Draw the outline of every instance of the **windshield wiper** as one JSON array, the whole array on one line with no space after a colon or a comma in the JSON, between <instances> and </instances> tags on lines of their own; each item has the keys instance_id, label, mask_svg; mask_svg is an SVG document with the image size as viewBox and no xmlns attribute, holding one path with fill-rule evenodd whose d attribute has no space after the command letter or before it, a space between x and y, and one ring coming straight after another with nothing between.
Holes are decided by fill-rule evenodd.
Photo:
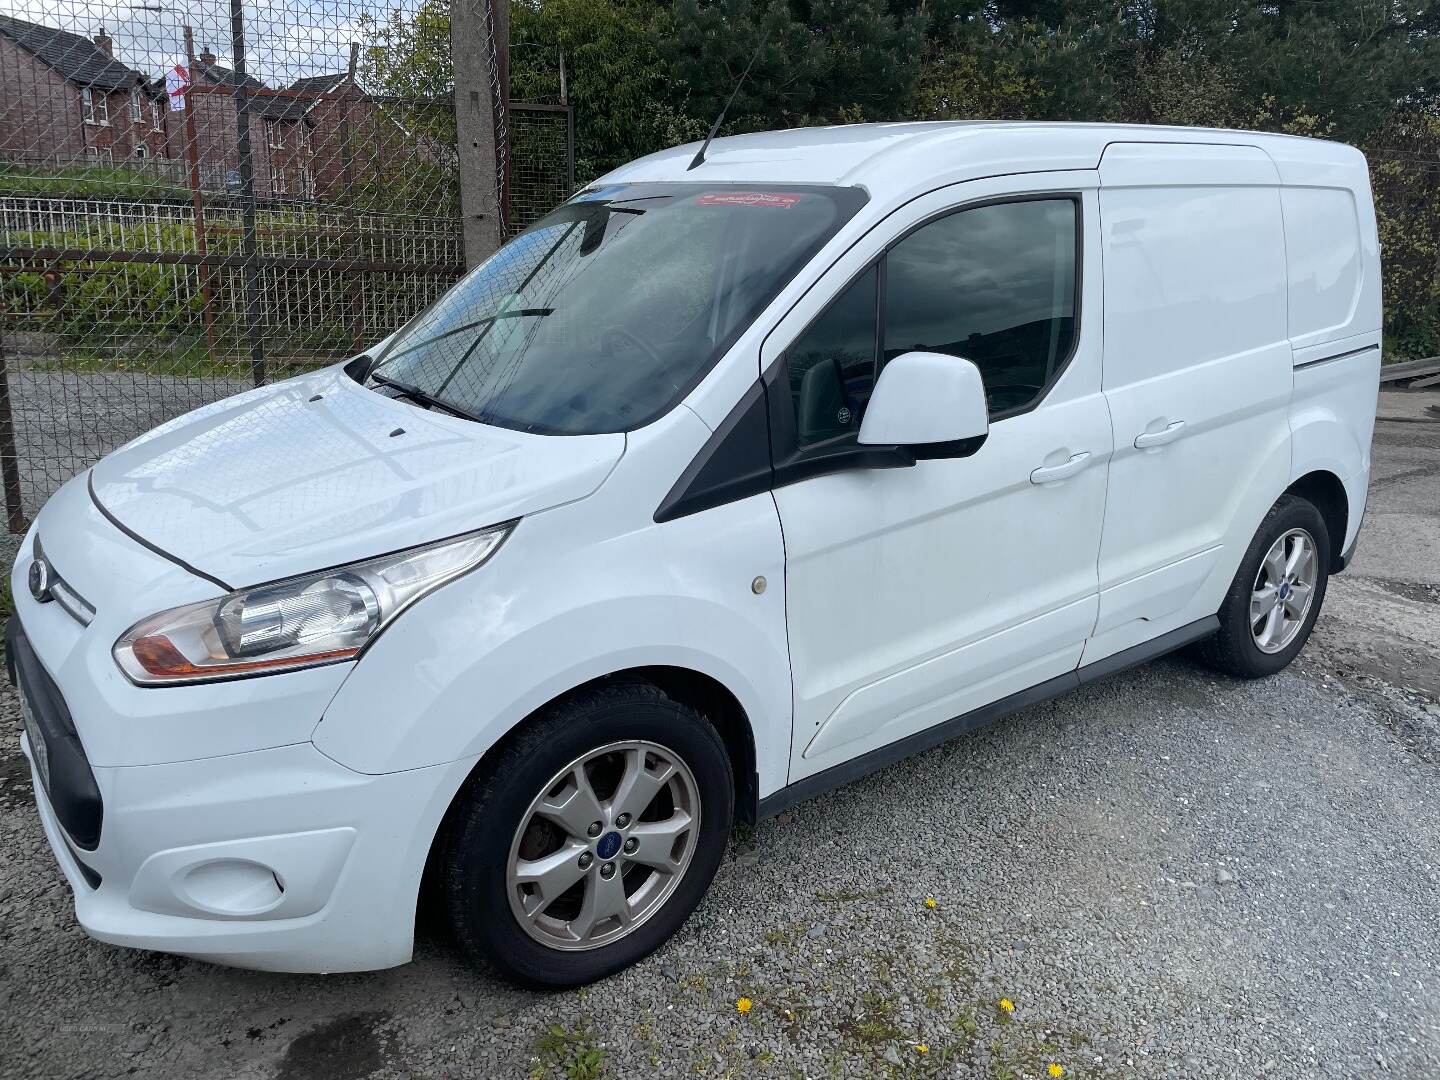
<instances>
[{"instance_id":1,"label":"windshield wiper","mask_svg":"<svg viewBox=\"0 0 1440 1080\"><path fill-rule=\"evenodd\" d=\"M487 328L501 320L517 318L544 318L554 313L554 308L550 307L540 308L516 308L481 317L472 321L434 335L411 345L405 338L400 341L407 346L392 354L387 354L385 358L386 363L447 338L481 327Z\"/></svg>"},{"instance_id":2,"label":"windshield wiper","mask_svg":"<svg viewBox=\"0 0 1440 1080\"><path fill-rule=\"evenodd\" d=\"M399 382L382 375L371 373L370 380L393 390L399 395L427 408L439 409L455 416L476 422L483 422L480 416L463 409L411 385Z\"/></svg>"}]
</instances>

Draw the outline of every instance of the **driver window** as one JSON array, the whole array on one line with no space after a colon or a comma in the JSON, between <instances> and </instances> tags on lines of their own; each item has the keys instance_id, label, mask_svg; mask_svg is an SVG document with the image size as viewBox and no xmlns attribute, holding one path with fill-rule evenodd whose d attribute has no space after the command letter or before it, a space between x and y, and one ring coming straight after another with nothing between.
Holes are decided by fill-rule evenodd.
<instances>
[{"instance_id":1,"label":"driver window","mask_svg":"<svg viewBox=\"0 0 1440 1080\"><path fill-rule=\"evenodd\" d=\"M1031 406L1069 356L1075 333L1076 203L1059 198L1001 203L958 212L929 223L903 239L888 252L885 285L884 362L908 351L938 352L963 357L975 363L983 376L992 420Z\"/></svg>"}]
</instances>

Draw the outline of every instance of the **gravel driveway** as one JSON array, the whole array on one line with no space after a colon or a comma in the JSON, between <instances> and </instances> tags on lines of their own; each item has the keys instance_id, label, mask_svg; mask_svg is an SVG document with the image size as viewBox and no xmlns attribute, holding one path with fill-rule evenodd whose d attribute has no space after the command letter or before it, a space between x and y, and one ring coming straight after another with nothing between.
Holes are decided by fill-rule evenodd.
<instances>
[{"instance_id":1,"label":"gravel driveway","mask_svg":"<svg viewBox=\"0 0 1440 1080\"><path fill-rule=\"evenodd\" d=\"M1377 435L1374 490L1358 563L1333 583L1323 619L1300 665L1270 680L1240 684L1173 657L1084 688L738 833L707 901L672 942L634 970L578 993L526 993L462 965L439 929L424 926L415 963L377 974L318 977L251 973L98 945L76 929L67 887L43 842L22 758L8 736L0 759L0 1074L11 1076L281 1077L290 1080L371 1076L949 1076L998 1078L1065 1077L1440 1076L1440 424L1408 419L1417 398L1387 394ZM16 710L8 686L0 695L7 723Z\"/></svg>"}]
</instances>

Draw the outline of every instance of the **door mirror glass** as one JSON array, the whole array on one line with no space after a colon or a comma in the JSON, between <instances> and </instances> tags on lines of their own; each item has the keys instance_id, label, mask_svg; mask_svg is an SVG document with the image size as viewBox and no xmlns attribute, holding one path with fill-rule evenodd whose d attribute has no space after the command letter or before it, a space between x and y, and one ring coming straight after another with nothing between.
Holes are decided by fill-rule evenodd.
<instances>
[{"instance_id":1,"label":"door mirror glass","mask_svg":"<svg viewBox=\"0 0 1440 1080\"><path fill-rule=\"evenodd\" d=\"M988 433L987 401L980 371L972 361L952 355L928 352L906 352L889 361L883 369L863 417L858 440L861 445L897 445L911 449L917 458L963 456L974 451Z\"/></svg>"}]
</instances>

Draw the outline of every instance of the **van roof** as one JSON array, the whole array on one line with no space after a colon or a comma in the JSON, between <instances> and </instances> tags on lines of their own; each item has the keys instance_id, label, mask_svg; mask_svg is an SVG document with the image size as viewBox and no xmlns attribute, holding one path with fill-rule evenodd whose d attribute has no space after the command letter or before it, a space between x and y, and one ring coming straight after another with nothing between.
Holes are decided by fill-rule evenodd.
<instances>
[{"instance_id":1,"label":"van roof","mask_svg":"<svg viewBox=\"0 0 1440 1080\"><path fill-rule=\"evenodd\" d=\"M858 184L871 188L910 187L931 177L950 181L1008 172L1096 168L1106 145L1114 142L1219 143L1258 146L1277 157L1323 165L1364 165L1358 151L1342 144L1287 135L1194 127L1051 122L935 121L808 127L716 138L699 169L687 170L701 143L695 142L664 150L627 164L601 178L605 182L669 181Z\"/></svg>"}]
</instances>

